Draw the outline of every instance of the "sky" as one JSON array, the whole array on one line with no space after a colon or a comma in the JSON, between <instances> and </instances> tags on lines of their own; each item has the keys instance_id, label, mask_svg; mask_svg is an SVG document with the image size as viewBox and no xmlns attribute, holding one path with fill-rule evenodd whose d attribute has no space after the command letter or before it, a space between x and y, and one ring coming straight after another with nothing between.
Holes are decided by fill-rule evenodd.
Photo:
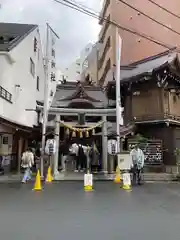
<instances>
[{"instance_id":1,"label":"sky","mask_svg":"<svg viewBox=\"0 0 180 240\"><path fill-rule=\"evenodd\" d=\"M19 23L38 24L40 27L42 39L44 40L45 36L46 26L47 21L55 31L56 31L60 38L57 43L56 55L57 57L57 65L59 69L64 69L79 56L81 50L90 42L96 42L100 28L97 20L69 8L53 1L54 0L0 0L1 7L0 10L0 22L14 22ZM91 8L98 12L99 12L102 4L100 0L73 0Z\"/></svg>"}]
</instances>

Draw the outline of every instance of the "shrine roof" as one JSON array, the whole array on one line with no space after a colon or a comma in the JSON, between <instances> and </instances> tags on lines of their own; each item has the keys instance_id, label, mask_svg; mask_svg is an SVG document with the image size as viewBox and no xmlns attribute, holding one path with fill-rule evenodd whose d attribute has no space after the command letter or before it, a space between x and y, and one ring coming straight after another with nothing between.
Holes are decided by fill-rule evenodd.
<instances>
[{"instance_id":1,"label":"shrine roof","mask_svg":"<svg viewBox=\"0 0 180 240\"><path fill-rule=\"evenodd\" d=\"M175 50L164 52L155 56L150 57L134 63L127 66L121 66L121 83L130 82L134 80L137 80L138 77L149 76L151 76L154 72L159 70L166 66L173 64L175 61L176 60L180 61L179 60L177 52ZM110 81L108 82L112 82L114 81Z\"/></svg>"},{"instance_id":2,"label":"shrine roof","mask_svg":"<svg viewBox=\"0 0 180 240\"><path fill-rule=\"evenodd\" d=\"M52 105L52 106L57 107L63 107L67 106L71 103L77 101L77 103L84 102L89 102L95 105L95 107L107 105L107 99L106 94L100 86L90 85L84 82L64 82L66 83L59 84L57 87L54 99Z\"/></svg>"},{"instance_id":3,"label":"shrine roof","mask_svg":"<svg viewBox=\"0 0 180 240\"><path fill-rule=\"evenodd\" d=\"M121 137L125 137L130 134L132 134L135 129L135 125L133 124L129 124L125 125L120 125L120 135ZM116 130L116 123L112 123L112 127L108 129L108 134L109 138L111 136L115 136L117 135Z\"/></svg>"}]
</instances>

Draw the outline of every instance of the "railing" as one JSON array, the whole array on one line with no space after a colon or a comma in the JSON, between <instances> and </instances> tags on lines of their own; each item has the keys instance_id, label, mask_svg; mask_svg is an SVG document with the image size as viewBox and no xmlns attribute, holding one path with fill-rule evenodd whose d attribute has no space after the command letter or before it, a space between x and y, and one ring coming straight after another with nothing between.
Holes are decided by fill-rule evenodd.
<instances>
[{"instance_id":1,"label":"railing","mask_svg":"<svg viewBox=\"0 0 180 240\"><path fill-rule=\"evenodd\" d=\"M151 121L156 120L158 121L163 120L167 120L165 119L169 120L180 121L180 116L176 115L172 115L168 113L156 113L154 114L150 114L152 115L146 114L141 115L137 116L134 116L132 119L132 121L136 122L140 121L138 122L143 121Z\"/></svg>"},{"instance_id":2,"label":"railing","mask_svg":"<svg viewBox=\"0 0 180 240\"><path fill-rule=\"evenodd\" d=\"M157 139L155 140L148 140L147 144L146 144L143 146L141 146L142 151L143 150L145 158L145 165L147 166L158 165L162 165L163 163L163 148L162 141ZM137 142L132 140L128 142L128 146L131 150L131 147L135 144L137 144Z\"/></svg>"},{"instance_id":3,"label":"railing","mask_svg":"<svg viewBox=\"0 0 180 240\"><path fill-rule=\"evenodd\" d=\"M105 24L103 28L102 26L102 29L100 33L100 38L99 42L102 43L104 42L104 39L107 31L110 25L110 21L109 23L110 19L110 14L107 18L107 22Z\"/></svg>"},{"instance_id":4,"label":"railing","mask_svg":"<svg viewBox=\"0 0 180 240\"><path fill-rule=\"evenodd\" d=\"M12 103L12 94L10 93L5 89L1 86L0 87L0 97L8 101L8 102Z\"/></svg>"},{"instance_id":5,"label":"railing","mask_svg":"<svg viewBox=\"0 0 180 240\"><path fill-rule=\"evenodd\" d=\"M99 61L98 66L99 71L102 67L106 56L106 54L110 47L111 43L111 37L109 36L108 38L105 46L102 54Z\"/></svg>"},{"instance_id":6,"label":"railing","mask_svg":"<svg viewBox=\"0 0 180 240\"><path fill-rule=\"evenodd\" d=\"M111 61L109 58L108 60L105 67L103 74L99 82L101 83L99 84L103 84L106 76L108 72L111 68Z\"/></svg>"}]
</instances>

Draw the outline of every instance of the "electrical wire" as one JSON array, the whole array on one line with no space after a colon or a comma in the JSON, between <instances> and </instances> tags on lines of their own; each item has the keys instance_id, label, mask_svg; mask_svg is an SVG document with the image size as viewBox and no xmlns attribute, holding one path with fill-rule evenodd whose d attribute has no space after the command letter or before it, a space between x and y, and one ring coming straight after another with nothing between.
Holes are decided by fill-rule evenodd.
<instances>
[{"instance_id":1,"label":"electrical wire","mask_svg":"<svg viewBox=\"0 0 180 240\"><path fill-rule=\"evenodd\" d=\"M146 0L148 1L155 5L166 12L175 17L179 19L180 19L180 16L176 14L164 7L152 0Z\"/></svg>"},{"instance_id":2,"label":"electrical wire","mask_svg":"<svg viewBox=\"0 0 180 240\"><path fill-rule=\"evenodd\" d=\"M86 9L90 11L92 11L97 14L100 14L100 12L96 11L92 8L88 7L85 5L79 2L74 2L76 1L71 0L71 3L75 4Z\"/></svg>"},{"instance_id":3,"label":"electrical wire","mask_svg":"<svg viewBox=\"0 0 180 240\"><path fill-rule=\"evenodd\" d=\"M177 31L168 26L161 22L160 22L152 17L151 17L142 11L131 5L125 1L123 0L118 0L118 1L132 9L138 12L147 18L156 23L162 26L175 33L179 35L180 35L180 32Z\"/></svg>"},{"instance_id":4,"label":"electrical wire","mask_svg":"<svg viewBox=\"0 0 180 240\"><path fill-rule=\"evenodd\" d=\"M120 25L113 21L109 20L108 19L103 17L103 18L98 15L97 14L90 11L82 7L81 7L74 3L68 0L52 0L60 4L75 10L91 17L95 18L99 20L102 19L102 20L111 24L119 28L120 29L138 36L150 41L167 49L172 50L177 49L178 52L180 52L180 49L176 47L166 43L160 41L150 36L143 33L139 32L138 31L134 29L130 29Z\"/></svg>"}]
</instances>

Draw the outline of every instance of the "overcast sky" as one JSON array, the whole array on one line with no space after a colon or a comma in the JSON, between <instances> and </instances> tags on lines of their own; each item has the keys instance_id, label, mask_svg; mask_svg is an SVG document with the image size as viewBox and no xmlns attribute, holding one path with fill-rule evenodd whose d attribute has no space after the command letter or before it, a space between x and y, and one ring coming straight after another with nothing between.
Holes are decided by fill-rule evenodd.
<instances>
[{"instance_id":1,"label":"overcast sky","mask_svg":"<svg viewBox=\"0 0 180 240\"><path fill-rule=\"evenodd\" d=\"M58 68L62 69L68 66L71 62L77 58L81 50L85 47L87 43L96 41L98 36L99 28L97 20L76 11L68 8L51 0L0 0L2 6L0 10L0 22L10 22L27 23L38 24L41 29L42 36L44 39L45 31L45 26L47 21L53 27L58 34L60 38L57 47ZM100 8L100 0L76 0L76 1L93 9L99 12Z\"/></svg>"}]
</instances>

